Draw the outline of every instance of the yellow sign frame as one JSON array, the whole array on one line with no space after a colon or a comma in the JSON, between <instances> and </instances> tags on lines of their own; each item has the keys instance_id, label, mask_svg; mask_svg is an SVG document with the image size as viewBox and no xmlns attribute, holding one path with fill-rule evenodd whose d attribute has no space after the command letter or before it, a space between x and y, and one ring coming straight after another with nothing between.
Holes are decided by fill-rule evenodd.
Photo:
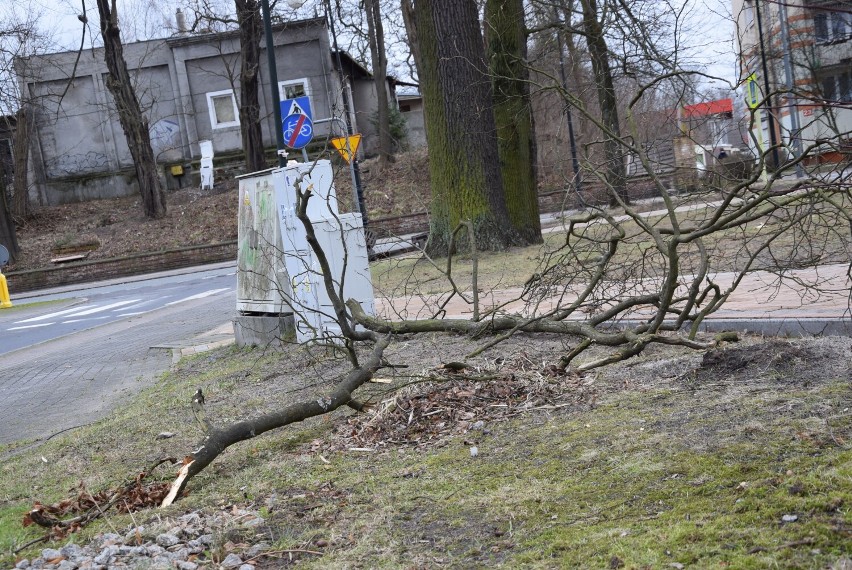
<instances>
[{"instance_id":1,"label":"yellow sign frame","mask_svg":"<svg viewBox=\"0 0 852 570\"><path fill-rule=\"evenodd\" d=\"M362 138L361 134L356 133L348 137L338 137L330 140L331 144L335 147L346 162L351 163L352 157L356 154Z\"/></svg>"}]
</instances>

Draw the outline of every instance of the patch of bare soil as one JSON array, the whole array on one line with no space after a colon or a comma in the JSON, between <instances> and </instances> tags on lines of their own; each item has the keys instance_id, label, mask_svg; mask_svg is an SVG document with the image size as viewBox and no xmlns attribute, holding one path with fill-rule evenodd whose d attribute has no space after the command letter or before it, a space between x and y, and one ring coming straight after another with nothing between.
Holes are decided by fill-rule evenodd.
<instances>
[{"instance_id":1,"label":"patch of bare soil","mask_svg":"<svg viewBox=\"0 0 852 570\"><path fill-rule=\"evenodd\" d=\"M10 270L22 270L54 266L51 260L76 251L85 254L88 261L233 240L237 237L237 200L236 183L232 183L219 186L215 193L203 192L196 189L185 189L167 194L167 214L163 219L153 220L144 217L140 197L134 196L39 208L18 230L18 240L22 251L19 260Z\"/></svg>"},{"instance_id":2,"label":"patch of bare soil","mask_svg":"<svg viewBox=\"0 0 852 570\"><path fill-rule=\"evenodd\" d=\"M202 191L192 188L167 193L167 216L157 221L144 217L139 196L133 196L37 208L32 216L17 228L17 237L22 251L17 263L7 271L16 271L55 266L50 260L72 254L82 254L89 261L156 251L236 240L238 201L236 180L217 182L215 191ZM361 167L365 201L371 218L426 211L429 198L428 158L424 149L398 155L396 162L381 171L375 159L363 161ZM336 184L342 212L351 208L351 184L348 168L336 169Z\"/></svg>"}]
</instances>

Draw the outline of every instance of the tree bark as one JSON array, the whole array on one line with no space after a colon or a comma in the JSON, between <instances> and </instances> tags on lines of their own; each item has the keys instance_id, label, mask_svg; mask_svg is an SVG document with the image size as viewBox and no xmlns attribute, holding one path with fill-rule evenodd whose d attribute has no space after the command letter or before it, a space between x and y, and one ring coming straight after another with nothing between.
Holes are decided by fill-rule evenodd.
<instances>
[{"instance_id":1,"label":"tree bark","mask_svg":"<svg viewBox=\"0 0 852 570\"><path fill-rule=\"evenodd\" d=\"M13 217L19 220L24 220L29 216L28 177L28 166L30 143L30 126L31 116L27 109L23 107L16 112L16 122L14 142L14 177L11 210Z\"/></svg>"},{"instance_id":2,"label":"tree bark","mask_svg":"<svg viewBox=\"0 0 852 570\"><path fill-rule=\"evenodd\" d=\"M498 152L508 213L514 229L526 244L542 243L535 165L536 161L534 128L529 90L529 74L526 62L527 49L522 0L487 0L485 7L486 48L494 93L494 111L497 133Z\"/></svg>"},{"instance_id":3,"label":"tree bark","mask_svg":"<svg viewBox=\"0 0 852 570\"><path fill-rule=\"evenodd\" d=\"M419 46L419 37L417 30L413 2L413 0L401 0L401 10L409 46L412 54L417 72L418 78L422 77L422 58Z\"/></svg>"},{"instance_id":4,"label":"tree bark","mask_svg":"<svg viewBox=\"0 0 852 570\"><path fill-rule=\"evenodd\" d=\"M124 59L116 8L116 0L97 0L101 32L104 44L104 54L108 72L106 84L115 102L118 115L133 160L145 215L150 218L160 218L166 215L166 201L151 143L148 121L142 112Z\"/></svg>"},{"instance_id":5,"label":"tree bark","mask_svg":"<svg viewBox=\"0 0 852 570\"><path fill-rule=\"evenodd\" d=\"M603 134L604 138L605 178L611 194L610 205L618 205L618 198L629 204L626 188L626 176L622 149L619 140L620 132L618 106L611 69L609 63L608 49L602 26L598 18L598 10L596 0L580 0L583 16L583 28L588 46L601 114L601 120L606 130Z\"/></svg>"},{"instance_id":6,"label":"tree bark","mask_svg":"<svg viewBox=\"0 0 852 570\"><path fill-rule=\"evenodd\" d=\"M260 8L257 0L235 0L240 37L241 55L239 118L247 172L256 172L267 168L264 152L260 119L259 96L259 68L261 27Z\"/></svg>"},{"instance_id":7,"label":"tree bark","mask_svg":"<svg viewBox=\"0 0 852 570\"><path fill-rule=\"evenodd\" d=\"M385 168L393 159L393 143L390 131L389 104L387 89L387 58L385 48L383 27L379 0L363 0L367 17L368 34L377 100L377 128L379 136L379 145L378 152L380 169Z\"/></svg>"},{"instance_id":8,"label":"tree bark","mask_svg":"<svg viewBox=\"0 0 852 570\"><path fill-rule=\"evenodd\" d=\"M414 9L422 64L420 81L427 121L426 130L430 159L432 198L430 235L427 250L434 255L446 255L453 229L464 219L473 222L478 250L499 250L523 242L514 230L507 210L498 158L492 87L487 71L476 3L472 0L435 0L431 2L415 2Z\"/></svg>"},{"instance_id":9,"label":"tree bark","mask_svg":"<svg viewBox=\"0 0 852 570\"><path fill-rule=\"evenodd\" d=\"M14 263L17 258L19 251L14 222L9 207L5 185L0 190L0 243L6 247L10 255L10 262ZM3 166L0 162L0 180L4 180Z\"/></svg>"}]
</instances>

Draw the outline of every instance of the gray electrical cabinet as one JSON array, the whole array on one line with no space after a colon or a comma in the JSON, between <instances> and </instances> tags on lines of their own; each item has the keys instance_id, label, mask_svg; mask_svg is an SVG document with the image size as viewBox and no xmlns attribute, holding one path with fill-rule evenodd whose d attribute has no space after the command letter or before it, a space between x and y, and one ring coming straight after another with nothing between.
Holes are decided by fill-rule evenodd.
<instances>
[{"instance_id":1,"label":"gray electrical cabinet","mask_svg":"<svg viewBox=\"0 0 852 570\"><path fill-rule=\"evenodd\" d=\"M328 294L321 269L308 243L304 227L296 216L297 188L303 192L310 188L313 195L308 202L307 213L311 221L318 242L327 259L336 290L343 300L356 299L368 314L375 314L373 290L369 269L367 246L360 214L338 214L331 165L326 159L312 164L301 164L273 171L273 180L284 253L284 264L289 277L292 296L290 300L294 315L297 341L302 342L323 338L331 340L341 332Z\"/></svg>"},{"instance_id":2,"label":"gray electrical cabinet","mask_svg":"<svg viewBox=\"0 0 852 570\"><path fill-rule=\"evenodd\" d=\"M311 191L307 209L317 240L326 257L337 294L345 300L356 299L368 314L375 315L375 308L366 241L361 216L355 213L339 214L331 163L325 159L312 163L292 163L286 167L265 171L242 177L239 182L239 229L237 267L237 309L239 316L235 322L238 344L263 344L281 336L284 316L295 326L296 338L300 342L322 339L334 341L341 333L316 255L308 244L304 226L296 216L297 188Z\"/></svg>"}]
</instances>

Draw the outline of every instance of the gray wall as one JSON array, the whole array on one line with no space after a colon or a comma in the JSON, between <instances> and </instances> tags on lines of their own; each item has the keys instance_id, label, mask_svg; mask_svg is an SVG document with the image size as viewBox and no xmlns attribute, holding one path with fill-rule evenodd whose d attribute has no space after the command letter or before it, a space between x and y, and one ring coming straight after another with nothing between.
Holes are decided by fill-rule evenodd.
<instances>
[{"instance_id":1,"label":"gray wall","mask_svg":"<svg viewBox=\"0 0 852 570\"><path fill-rule=\"evenodd\" d=\"M105 81L106 73L102 48L83 51L72 82L69 76L78 53L66 52L18 60L15 65L23 93L29 94L35 117L36 129L33 136L30 169L33 201L46 205L131 194L137 191L132 160ZM145 41L124 45L125 56L141 106L149 121L152 143L158 161L165 166L197 159L200 155L198 140L213 140L215 153L238 152L242 146L239 126L212 129L206 93L233 89L239 101L239 41L235 32ZM314 120L323 119L342 108L338 78L333 66L324 19L314 19L291 24L274 32L278 81L308 79ZM276 138L265 52L261 51L260 109L264 144L274 148ZM324 136L331 127L328 123L315 125L315 135ZM359 120L359 129L370 128L369 119Z\"/></svg>"}]
</instances>

